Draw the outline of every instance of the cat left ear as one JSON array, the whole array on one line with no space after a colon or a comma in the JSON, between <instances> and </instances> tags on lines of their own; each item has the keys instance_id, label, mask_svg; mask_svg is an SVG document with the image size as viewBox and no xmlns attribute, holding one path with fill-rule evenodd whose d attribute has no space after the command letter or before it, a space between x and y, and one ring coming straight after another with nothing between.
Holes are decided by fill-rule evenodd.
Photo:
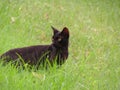
<instances>
[{"instance_id":1,"label":"cat left ear","mask_svg":"<svg viewBox=\"0 0 120 90\"><path fill-rule=\"evenodd\" d=\"M59 32L57 29L52 26L51 27L53 30L54 35Z\"/></svg>"},{"instance_id":2,"label":"cat left ear","mask_svg":"<svg viewBox=\"0 0 120 90\"><path fill-rule=\"evenodd\" d=\"M63 35L65 37L69 38L69 31L67 27L64 27L61 33L61 35Z\"/></svg>"}]
</instances>

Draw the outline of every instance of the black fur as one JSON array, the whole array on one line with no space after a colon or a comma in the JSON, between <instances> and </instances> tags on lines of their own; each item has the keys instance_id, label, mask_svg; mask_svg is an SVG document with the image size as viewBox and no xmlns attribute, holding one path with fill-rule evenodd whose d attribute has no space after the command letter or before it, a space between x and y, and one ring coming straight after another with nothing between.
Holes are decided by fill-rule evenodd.
<instances>
[{"instance_id":1,"label":"black fur","mask_svg":"<svg viewBox=\"0 0 120 90\"><path fill-rule=\"evenodd\" d=\"M51 28L53 29L52 44L50 45L40 45L27 47L12 49L8 51L1 56L1 58L5 60L5 62L13 61L17 60L21 58L23 61L24 59L24 62L29 64L32 65L37 65L44 64L44 63L47 59L50 63L52 65L56 58L56 61L58 65L62 65L68 57L68 52L69 36L69 32L68 28L64 27L62 31L59 31L53 27Z\"/></svg>"}]
</instances>

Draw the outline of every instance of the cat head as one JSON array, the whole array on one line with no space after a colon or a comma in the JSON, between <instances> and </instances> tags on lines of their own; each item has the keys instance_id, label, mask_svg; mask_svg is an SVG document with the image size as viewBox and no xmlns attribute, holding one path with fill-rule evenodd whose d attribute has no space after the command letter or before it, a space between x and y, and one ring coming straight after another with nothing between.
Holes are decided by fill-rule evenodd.
<instances>
[{"instance_id":1,"label":"cat head","mask_svg":"<svg viewBox=\"0 0 120 90\"><path fill-rule=\"evenodd\" d=\"M69 31L67 27L64 27L62 31L57 30L56 28L52 27L53 31L52 41L55 46L58 47L63 47L68 46L69 40Z\"/></svg>"}]
</instances>

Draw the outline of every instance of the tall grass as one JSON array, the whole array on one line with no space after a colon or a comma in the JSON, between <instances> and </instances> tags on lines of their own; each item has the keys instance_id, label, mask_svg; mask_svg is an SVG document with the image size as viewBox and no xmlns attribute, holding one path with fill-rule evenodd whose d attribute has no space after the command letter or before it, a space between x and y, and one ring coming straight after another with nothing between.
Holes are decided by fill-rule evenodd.
<instances>
[{"instance_id":1,"label":"tall grass","mask_svg":"<svg viewBox=\"0 0 120 90\"><path fill-rule=\"evenodd\" d=\"M65 26L69 28L70 32L69 58L66 63L59 68L52 68L48 71L40 69L38 71L30 70L32 71L26 70L20 70L9 64L5 66L2 65L2 61L0 64L0 89L3 90L62 90L119 90L120 86L120 45L120 0L111 0L107 1L103 0L100 1L96 0L55 0L15 0L0 0L0 54L1 54L10 49L20 47L42 44L50 44L51 42L52 31L50 27L52 25L61 30Z\"/></svg>"}]
</instances>

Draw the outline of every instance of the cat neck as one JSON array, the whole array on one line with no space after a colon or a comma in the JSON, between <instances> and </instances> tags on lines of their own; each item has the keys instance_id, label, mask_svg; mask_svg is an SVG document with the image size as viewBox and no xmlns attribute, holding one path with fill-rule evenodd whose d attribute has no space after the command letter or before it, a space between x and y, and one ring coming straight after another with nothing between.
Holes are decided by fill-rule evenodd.
<instances>
[{"instance_id":1,"label":"cat neck","mask_svg":"<svg viewBox=\"0 0 120 90\"><path fill-rule=\"evenodd\" d=\"M62 45L60 46L59 44L59 46L53 43L52 45L51 43L51 47L56 49L59 50L68 50L68 44Z\"/></svg>"}]
</instances>

